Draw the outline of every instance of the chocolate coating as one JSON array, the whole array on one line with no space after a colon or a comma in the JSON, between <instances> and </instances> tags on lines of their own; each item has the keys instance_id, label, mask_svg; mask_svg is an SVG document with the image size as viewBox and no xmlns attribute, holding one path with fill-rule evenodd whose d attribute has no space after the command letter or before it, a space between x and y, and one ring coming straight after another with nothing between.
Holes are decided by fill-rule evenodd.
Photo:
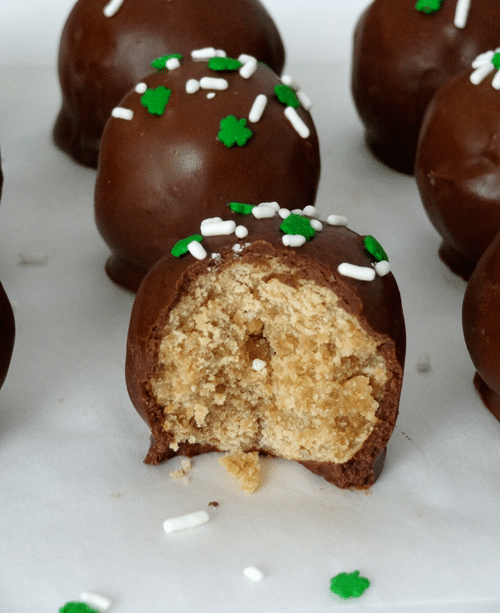
<instances>
[{"instance_id":1,"label":"chocolate coating","mask_svg":"<svg viewBox=\"0 0 500 613\"><path fill-rule=\"evenodd\" d=\"M469 277L475 265L500 228L500 92L492 87L490 75L477 85L472 84L470 80L471 69L450 81L439 90L428 108L420 135L416 158L415 175L423 204L432 223L443 239L440 255L453 271L465 278Z\"/></svg>"},{"instance_id":2,"label":"chocolate coating","mask_svg":"<svg viewBox=\"0 0 500 613\"><path fill-rule=\"evenodd\" d=\"M11 305L3 287L0 282L0 389L5 380L10 363L14 344L15 332L15 326L14 317Z\"/></svg>"},{"instance_id":3,"label":"chocolate coating","mask_svg":"<svg viewBox=\"0 0 500 613\"><path fill-rule=\"evenodd\" d=\"M162 117L153 115L141 104L141 96L132 90L119 104L135 114L131 121L111 117L103 135L95 194L95 213L98 229L113 253L107 265L107 273L116 283L135 291L148 270L168 249L168 245L185 236L205 218L225 215L229 201L257 204L261 202L277 201L281 207L292 209L314 204L320 171L319 144L311 115L301 107L296 111L311 132L307 139L300 136L284 114L285 106L275 97L274 88L281 81L270 69L260 63L250 79L243 79L238 72L215 72L208 69L206 62L183 59L180 67L170 72L159 72L143 79L150 89L163 85L173 91ZM246 125L254 132L246 145L227 147L217 137L221 120L228 115L246 119L258 94L264 94L269 98L261 119ZM191 79L199 80L206 75L227 80L228 88L208 100L206 89L190 94L186 93L186 82Z\"/></svg>"},{"instance_id":4,"label":"chocolate coating","mask_svg":"<svg viewBox=\"0 0 500 613\"><path fill-rule=\"evenodd\" d=\"M366 140L373 153L389 166L412 175L419 132L426 108L435 92L452 77L469 68L474 58L481 53L497 46L500 34L500 4L495 0L472 0L466 25L462 30L453 24L457 1L445 0L438 11L429 15L415 9L415 0L375 0L362 15L355 29L352 72L352 92L355 104L366 131Z\"/></svg>"},{"instance_id":5,"label":"chocolate coating","mask_svg":"<svg viewBox=\"0 0 500 613\"><path fill-rule=\"evenodd\" d=\"M487 248L477 264L468 283L464 298L462 316L465 341L470 355L477 372L474 378L474 383L485 405L499 421L500 419L500 231Z\"/></svg>"},{"instance_id":6,"label":"chocolate coating","mask_svg":"<svg viewBox=\"0 0 500 613\"><path fill-rule=\"evenodd\" d=\"M383 357L392 376L387 380L377 413L379 420L360 450L348 461L342 464L308 461L300 462L308 469L340 487L366 488L373 483L382 466L385 448L393 430L397 416L402 380L405 351L405 328L400 297L396 282L392 274L367 282L340 275L336 270L340 263L347 262L361 266L371 266L371 259L364 249L362 237L346 228L327 226L310 241L297 248L284 247L281 238L279 217L264 220L228 213L223 219L232 219L248 228L250 234L241 242L234 236L204 237L203 244L208 253L221 253L222 266L234 260L232 246L236 243L250 243L239 256L242 262L251 262L258 266L262 259L269 256L279 257L282 263L298 270L297 277L330 289L339 297L341 306L349 313L355 316L364 330L382 342L378 350ZM175 452L169 447L170 437L163 427L163 409L155 402L149 383L157 365L160 334L168 320L170 311L189 293L191 283L215 264L209 257L199 262L189 255L176 258L167 253L150 271L141 285L132 311L127 344L126 377L129 394L136 409L149 426L152 433L151 446L145 462L154 464L179 454L189 456L217 450L214 446L184 443Z\"/></svg>"},{"instance_id":7,"label":"chocolate coating","mask_svg":"<svg viewBox=\"0 0 500 613\"><path fill-rule=\"evenodd\" d=\"M59 76L62 92L62 106L54 128L54 142L78 162L96 168L102 132L112 110L124 95L146 75L152 72L150 64L155 58L172 53L189 54L191 50L210 46L225 50L230 57L244 52L253 55L280 74L284 64L284 48L278 31L271 17L259 0L125 0L114 16L106 17L103 11L109 0L79 0L69 16L62 33L59 52Z\"/></svg>"}]
</instances>

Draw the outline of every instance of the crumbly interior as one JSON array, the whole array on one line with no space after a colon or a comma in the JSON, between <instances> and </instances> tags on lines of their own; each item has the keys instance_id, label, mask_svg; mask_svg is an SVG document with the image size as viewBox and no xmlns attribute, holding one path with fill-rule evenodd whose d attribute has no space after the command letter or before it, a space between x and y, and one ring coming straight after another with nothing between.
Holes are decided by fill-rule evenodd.
<instances>
[{"instance_id":1,"label":"crumbly interior","mask_svg":"<svg viewBox=\"0 0 500 613\"><path fill-rule=\"evenodd\" d=\"M164 409L165 429L173 438L170 445L175 451L181 442L211 444L237 458L244 452L262 450L286 459L341 463L348 461L363 445L377 421L378 400L388 376L384 360L377 352L377 341L363 330L355 318L338 305L338 298L334 292L311 281L300 279L276 257L269 257L256 264L237 260L221 271L214 270L198 277L189 292L171 312L161 340L158 365L150 386L157 401ZM241 481L245 472L243 468L239 473Z\"/></svg>"}]
</instances>

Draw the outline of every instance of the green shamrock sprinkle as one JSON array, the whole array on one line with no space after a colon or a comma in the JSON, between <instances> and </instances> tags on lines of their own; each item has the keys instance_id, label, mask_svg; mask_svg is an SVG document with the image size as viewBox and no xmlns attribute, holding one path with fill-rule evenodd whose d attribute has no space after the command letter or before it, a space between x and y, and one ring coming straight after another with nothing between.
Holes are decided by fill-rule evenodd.
<instances>
[{"instance_id":1,"label":"green shamrock sprinkle","mask_svg":"<svg viewBox=\"0 0 500 613\"><path fill-rule=\"evenodd\" d=\"M171 250L171 254L175 257L179 257L187 253L188 253L188 246L190 242L196 241L201 243L203 239L202 235L197 234L190 236L180 240L175 244Z\"/></svg>"},{"instance_id":2,"label":"green shamrock sprinkle","mask_svg":"<svg viewBox=\"0 0 500 613\"><path fill-rule=\"evenodd\" d=\"M365 590L369 587L370 583L368 579L364 577L359 577L360 570L356 570L351 573L341 573L332 578L331 581L330 590L342 598L346 599L351 598L356 598L361 596Z\"/></svg>"},{"instance_id":3,"label":"green shamrock sprinkle","mask_svg":"<svg viewBox=\"0 0 500 613\"><path fill-rule=\"evenodd\" d=\"M155 59L150 65L152 67L158 70L162 70L166 69L166 64L168 60L174 58L180 61L183 59L183 54L168 54Z\"/></svg>"},{"instance_id":4,"label":"green shamrock sprinkle","mask_svg":"<svg viewBox=\"0 0 500 613\"><path fill-rule=\"evenodd\" d=\"M293 108L297 108L301 105L294 90L290 86L283 84L277 84L274 89L276 95L279 101L286 106L290 106Z\"/></svg>"},{"instance_id":5,"label":"green shamrock sprinkle","mask_svg":"<svg viewBox=\"0 0 500 613\"><path fill-rule=\"evenodd\" d=\"M309 218L304 216L292 213L281 223L280 228L285 234L298 235L304 236L307 240L311 240L316 235L316 230L311 225Z\"/></svg>"},{"instance_id":6,"label":"green shamrock sprinkle","mask_svg":"<svg viewBox=\"0 0 500 613\"><path fill-rule=\"evenodd\" d=\"M375 261L379 262L384 260L389 261L388 257L385 251L379 242L371 235L366 235L363 240L366 251L373 257Z\"/></svg>"},{"instance_id":7,"label":"green shamrock sprinkle","mask_svg":"<svg viewBox=\"0 0 500 613\"><path fill-rule=\"evenodd\" d=\"M145 91L140 100L143 106L146 107L149 113L161 116L164 112L167 104L171 95L171 90L163 86L159 86L156 88L150 88Z\"/></svg>"},{"instance_id":8,"label":"green shamrock sprinkle","mask_svg":"<svg viewBox=\"0 0 500 613\"><path fill-rule=\"evenodd\" d=\"M236 59L228 57L211 57L208 62L208 68L215 71L235 71L239 69L242 65L240 61Z\"/></svg>"},{"instance_id":9,"label":"green shamrock sprinkle","mask_svg":"<svg viewBox=\"0 0 500 613\"><path fill-rule=\"evenodd\" d=\"M443 0L418 0L415 6L416 10L420 11L426 14L432 14L438 11L441 7Z\"/></svg>"},{"instance_id":10,"label":"green shamrock sprinkle","mask_svg":"<svg viewBox=\"0 0 500 613\"><path fill-rule=\"evenodd\" d=\"M94 609L89 607L86 603L80 602L67 602L61 609L60 607L59 613L99 613Z\"/></svg>"},{"instance_id":11,"label":"green shamrock sprinkle","mask_svg":"<svg viewBox=\"0 0 500 613\"><path fill-rule=\"evenodd\" d=\"M244 146L252 136L252 131L246 127L247 120L244 118L238 119L233 115L228 115L220 121L220 130L218 134L218 139L228 148L235 145Z\"/></svg>"},{"instance_id":12,"label":"green shamrock sprinkle","mask_svg":"<svg viewBox=\"0 0 500 613\"><path fill-rule=\"evenodd\" d=\"M230 208L233 212L242 214L246 215L251 214L252 211L255 205L248 204L237 202L230 202L229 205Z\"/></svg>"},{"instance_id":13,"label":"green shamrock sprinkle","mask_svg":"<svg viewBox=\"0 0 500 613\"><path fill-rule=\"evenodd\" d=\"M500 68L500 53L498 52L494 54L491 60L491 62L495 68L495 69L499 70Z\"/></svg>"}]
</instances>

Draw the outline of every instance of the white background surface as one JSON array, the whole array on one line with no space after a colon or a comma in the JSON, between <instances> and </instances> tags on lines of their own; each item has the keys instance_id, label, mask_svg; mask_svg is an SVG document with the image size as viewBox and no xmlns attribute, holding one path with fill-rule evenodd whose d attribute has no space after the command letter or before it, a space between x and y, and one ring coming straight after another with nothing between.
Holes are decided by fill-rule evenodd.
<instances>
[{"instance_id":1,"label":"white background surface","mask_svg":"<svg viewBox=\"0 0 500 613\"><path fill-rule=\"evenodd\" d=\"M78 166L52 146L50 134L60 101L54 64L59 32L73 2L25 2L4 6L0 37L0 143L5 181L0 214L0 277L16 309L17 337L11 369L0 395L0 611L7 613L52 613L87 590L113 599L112 613L320 613L334 611L487 613L500 611L500 424L483 407L472 386L473 369L462 338L460 312L465 283L451 274L437 258L438 237L425 217L413 178L399 175L377 163L364 148L361 129L348 93L351 30L364 2L317 2L306 6L298 0L268 0L267 4L282 31L289 57L288 69L314 101L312 113L320 136L323 171L317 207L324 213L346 214L354 230L375 235L388 252L402 293L408 332L407 366L398 423L389 445L385 471L369 493L342 491L293 463L264 459L264 485L252 496L245 495L217 463L216 453L194 458L190 484L170 480L169 472L180 467L181 457L155 468L141 463L148 447L148 430L133 409L125 389L123 364L128 320L134 296L110 283L102 270L108 251L94 226L93 213L94 171ZM331 576L358 569L371 580L371 586L359 601L343 602L328 591ZM161 530L165 518L207 508L212 520L198 529L167 535ZM253 584L242 573L251 564L265 572L263 581ZM432 372L421 375L415 367L422 352L430 354ZM20 256L46 258L46 265L20 265ZM219 501L219 508L208 508L209 501Z\"/></svg>"}]
</instances>

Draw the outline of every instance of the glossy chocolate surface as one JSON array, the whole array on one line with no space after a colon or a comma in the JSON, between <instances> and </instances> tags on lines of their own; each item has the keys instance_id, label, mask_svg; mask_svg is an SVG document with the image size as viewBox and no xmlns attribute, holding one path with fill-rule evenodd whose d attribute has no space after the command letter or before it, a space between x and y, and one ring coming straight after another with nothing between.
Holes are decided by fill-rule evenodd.
<instances>
[{"instance_id":1,"label":"glossy chocolate surface","mask_svg":"<svg viewBox=\"0 0 500 613\"><path fill-rule=\"evenodd\" d=\"M372 260L363 247L363 238L346 228L327 226L310 241L297 248L283 247L279 226L282 220L278 216L267 220L259 220L251 216L236 215L231 212L222 217L248 227L249 235L240 241L234 236L204 238L202 243L209 255L214 252L222 254L220 267L235 260L232 245L251 243L241 251L241 260L256 263L264 256L275 256L290 267L299 268L295 278L310 280L335 292L343 308L357 318L361 325L369 334L382 341L378 351L385 358L387 369L394 375L387 382L377 415L380 420L363 446L350 461L343 464L303 462L305 467L340 487L369 487L380 470L385 448L393 430L398 412L405 353L405 327L398 287L392 274L367 282L340 275L337 270L339 263L346 262L361 266L371 266ZM149 388L149 383L157 363L160 334L168 319L170 311L189 291L191 282L215 264L209 257L199 262L189 254L176 259L168 253L151 270L142 283L133 306L127 345L126 377L129 394L134 405L152 431L151 446L145 462L154 464L178 454L190 456L215 450L213 447L187 444L181 445L176 453L169 447L169 436L163 428L163 410L155 403Z\"/></svg>"},{"instance_id":2,"label":"glossy chocolate surface","mask_svg":"<svg viewBox=\"0 0 500 613\"><path fill-rule=\"evenodd\" d=\"M500 3L496 0L471 0L468 18L464 29L453 25L457 0L445 0L438 11L429 15L415 9L415 0L375 0L362 15L355 30L354 41L352 81L352 92L359 115L365 127L367 143L375 154L385 163L396 170L412 174L419 131L425 111L434 93L453 76L468 69L476 56L497 46L500 38Z\"/></svg>"},{"instance_id":3,"label":"glossy chocolate surface","mask_svg":"<svg viewBox=\"0 0 500 613\"><path fill-rule=\"evenodd\" d=\"M119 105L134 112L132 121L111 117L103 136L95 194L95 215L98 228L113 254L107 265L107 273L117 283L134 291L151 266L165 253L173 242L193 232L204 218L226 215L228 202L234 201L255 204L277 200L281 207L292 209L314 204L320 171L319 144L311 115L301 107L296 110L311 133L307 138L301 137L284 114L285 107L277 98L273 90L280 80L271 70L260 63L251 78L244 79L237 72L216 72L209 70L206 61L192 61L189 57L183 59L180 67L169 72L159 72L143 79L151 90L164 85L172 92L163 116L152 115L141 103L141 95L132 90ZM257 123L246 122L253 133L246 145L228 147L218 139L219 123L228 115L246 119L258 94L265 94L268 100L261 119ZM225 91L217 91L214 98L207 100L207 89L191 94L186 92L186 81L206 76L225 79L229 85Z\"/></svg>"},{"instance_id":4,"label":"glossy chocolate surface","mask_svg":"<svg viewBox=\"0 0 500 613\"><path fill-rule=\"evenodd\" d=\"M463 308L463 329L466 345L477 372L474 381L476 387L484 403L496 418L500 421L500 233L497 234L480 259L470 278L464 297Z\"/></svg>"},{"instance_id":5,"label":"glossy chocolate surface","mask_svg":"<svg viewBox=\"0 0 500 613\"><path fill-rule=\"evenodd\" d=\"M59 76L62 92L62 106L54 128L54 139L56 144L80 163L96 167L101 136L111 112L123 96L145 76L151 72L150 62L157 57L172 53L188 54L193 49L210 46L224 50L231 56L247 53L266 63L280 74L284 64L284 48L275 24L259 0L125 0L113 17L106 17L103 11L109 0L79 0L69 16L62 33L59 52Z\"/></svg>"},{"instance_id":6,"label":"glossy chocolate surface","mask_svg":"<svg viewBox=\"0 0 500 613\"><path fill-rule=\"evenodd\" d=\"M470 82L470 69L442 87L433 99L427 111L420 136L415 167L415 174L422 201L430 220L443 239L443 245L440 252L442 257L454 271L466 278L500 228L500 92L492 87L492 74L476 86Z\"/></svg>"}]
</instances>

